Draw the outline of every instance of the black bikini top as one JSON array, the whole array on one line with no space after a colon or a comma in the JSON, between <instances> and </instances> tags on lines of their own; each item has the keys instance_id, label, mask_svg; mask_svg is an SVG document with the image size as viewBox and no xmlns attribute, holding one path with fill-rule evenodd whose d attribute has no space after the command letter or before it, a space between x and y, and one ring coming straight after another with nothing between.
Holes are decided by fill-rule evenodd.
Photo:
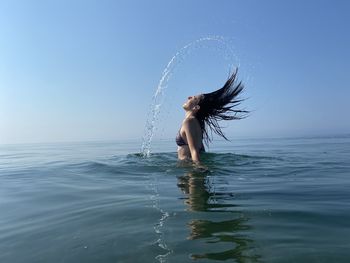
<instances>
[{"instance_id":1,"label":"black bikini top","mask_svg":"<svg viewBox=\"0 0 350 263\"><path fill-rule=\"evenodd\" d=\"M180 130L179 130L176 136L175 140L177 145L180 146L188 145L184 140L181 135L180 132Z\"/></svg>"},{"instance_id":2,"label":"black bikini top","mask_svg":"<svg viewBox=\"0 0 350 263\"><path fill-rule=\"evenodd\" d=\"M177 145L179 146L183 146L188 145L184 140L180 133L180 130L179 130L176 136L175 140ZM202 148L201 146L200 152L205 152L205 149L203 145L202 144Z\"/></svg>"}]
</instances>

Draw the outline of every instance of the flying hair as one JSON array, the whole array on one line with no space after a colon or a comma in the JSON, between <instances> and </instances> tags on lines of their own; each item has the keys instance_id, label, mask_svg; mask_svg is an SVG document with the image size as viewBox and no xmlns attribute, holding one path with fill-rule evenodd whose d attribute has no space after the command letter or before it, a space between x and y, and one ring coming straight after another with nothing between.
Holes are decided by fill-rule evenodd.
<instances>
[{"instance_id":1,"label":"flying hair","mask_svg":"<svg viewBox=\"0 0 350 263\"><path fill-rule=\"evenodd\" d=\"M207 147L211 141L213 136L213 132L222 137L226 140L228 140L224 134L219 124L219 121L224 120L237 120L245 118L249 112L244 110L237 109L243 99L239 99L238 97L244 89L244 86L241 81L237 83L236 79L238 70L237 68L231 75L226 82L223 87L213 92L204 94L198 104L200 108L196 114L196 117L198 120L202 129L203 139ZM210 129L210 137L208 132Z\"/></svg>"}]
</instances>

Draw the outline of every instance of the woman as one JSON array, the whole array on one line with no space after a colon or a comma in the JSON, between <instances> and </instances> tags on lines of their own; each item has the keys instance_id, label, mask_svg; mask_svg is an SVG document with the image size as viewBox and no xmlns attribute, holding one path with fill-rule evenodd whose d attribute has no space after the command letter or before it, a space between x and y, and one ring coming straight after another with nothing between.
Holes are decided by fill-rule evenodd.
<instances>
[{"instance_id":1,"label":"woman","mask_svg":"<svg viewBox=\"0 0 350 263\"><path fill-rule=\"evenodd\" d=\"M197 95L188 97L188 100L183 104L183 108L185 111L185 118L182 123L182 125L176 137L176 142L178 146L178 158L181 160L191 160L196 164L200 164L200 153L205 151L203 139L207 146L212 140L208 133L208 127L212 136L213 132L227 140L220 127L218 121L223 120L231 120L244 118L248 112L243 110L235 109L243 99L237 99L238 95L242 92L243 86L241 82L236 83L237 69L229 78L221 89L210 93Z\"/></svg>"}]
</instances>

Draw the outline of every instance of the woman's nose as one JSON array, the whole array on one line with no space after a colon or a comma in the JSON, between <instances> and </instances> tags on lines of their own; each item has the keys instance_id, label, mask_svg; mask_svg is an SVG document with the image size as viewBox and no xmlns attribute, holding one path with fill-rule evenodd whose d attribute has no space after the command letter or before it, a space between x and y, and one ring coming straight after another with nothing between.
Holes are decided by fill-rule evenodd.
<instances>
[{"instance_id":1,"label":"woman's nose","mask_svg":"<svg viewBox=\"0 0 350 263\"><path fill-rule=\"evenodd\" d=\"M188 99L191 99L192 97L193 96L189 96Z\"/></svg>"}]
</instances>

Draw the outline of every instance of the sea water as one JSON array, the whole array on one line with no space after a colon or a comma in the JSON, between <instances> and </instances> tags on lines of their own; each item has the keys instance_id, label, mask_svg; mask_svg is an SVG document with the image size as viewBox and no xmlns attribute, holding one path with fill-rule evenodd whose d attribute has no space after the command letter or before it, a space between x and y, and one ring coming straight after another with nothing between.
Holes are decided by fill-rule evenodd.
<instances>
[{"instance_id":1,"label":"sea water","mask_svg":"<svg viewBox=\"0 0 350 263\"><path fill-rule=\"evenodd\" d=\"M42 144L0 145L0 262L18 263L63 262L214 262L350 262L350 136L332 137L272 139L235 139L231 142L215 141L209 151L202 156L202 161L209 171L199 170L189 164L178 162L174 140L158 142L153 153L146 159L139 152L141 141L130 141Z\"/></svg>"}]
</instances>

